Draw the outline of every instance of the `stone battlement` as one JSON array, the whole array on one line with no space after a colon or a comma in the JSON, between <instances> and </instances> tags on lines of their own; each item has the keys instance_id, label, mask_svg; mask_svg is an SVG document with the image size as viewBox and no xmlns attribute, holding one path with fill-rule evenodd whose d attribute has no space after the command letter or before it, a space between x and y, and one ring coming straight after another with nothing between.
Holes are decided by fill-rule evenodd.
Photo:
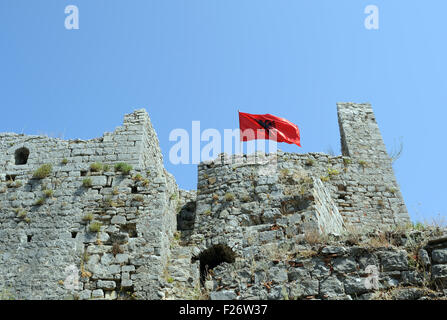
<instances>
[{"instance_id":1,"label":"stone battlement","mask_svg":"<svg viewBox=\"0 0 447 320\"><path fill-rule=\"evenodd\" d=\"M143 168L153 164L162 165L162 157L156 133L152 127L148 114L145 110L141 109L125 116L123 125L118 127L111 133L105 133L102 137L89 140L65 140L41 136L32 136L8 133L0 134L0 173L14 174L30 170L44 163L50 163L59 167L64 161L65 171L72 172L88 169L91 163L98 162L113 164L121 162L125 162L137 168Z\"/></svg>"}]
</instances>

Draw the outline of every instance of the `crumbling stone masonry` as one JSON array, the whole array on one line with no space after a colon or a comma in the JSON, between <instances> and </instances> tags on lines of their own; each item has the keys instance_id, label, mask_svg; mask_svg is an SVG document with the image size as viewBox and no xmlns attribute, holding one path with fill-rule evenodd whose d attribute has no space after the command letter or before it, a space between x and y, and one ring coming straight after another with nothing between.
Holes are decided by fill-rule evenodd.
<instances>
[{"instance_id":1,"label":"crumbling stone masonry","mask_svg":"<svg viewBox=\"0 0 447 320\"><path fill-rule=\"evenodd\" d=\"M204 290L211 299L229 298L234 299L304 297L336 298L357 297L371 292L357 283L363 274L358 272L347 278L332 274L319 261L329 255L337 255L337 273L363 268L365 252L343 247L312 253L310 263L297 261L291 264L287 255L303 251L313 237L327 236L340 237L351 229L366 233L376 229L390 229L407 225L410 221L371 107L367 104L339 103L338 111L343 156L331 156L320 153L300 154L288 153L221 156L214 160L199 164L197 191L179 190L174 178L165 170L157 136L145 111L139 110L125 116L123 125L97 139L68 141L40 136L31 136L8 133L0 134L0 296L21 299L202 299ZM403 273L407 268L403 253L387 249L392 253L378 252L371 262L400 264L384 268ZM438 282L443 281L442 246L440 251L425 251L442 267L437 267ZM36 169L51 164L49 172L35 176ZM306 270L298 269L304 263Z\"/></svg>"}]
</instances>

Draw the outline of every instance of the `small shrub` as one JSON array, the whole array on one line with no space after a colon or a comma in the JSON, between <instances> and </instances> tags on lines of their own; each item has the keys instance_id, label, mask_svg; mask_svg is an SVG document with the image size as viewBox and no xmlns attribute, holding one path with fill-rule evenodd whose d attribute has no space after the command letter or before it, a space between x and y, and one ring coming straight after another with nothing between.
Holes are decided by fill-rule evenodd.
<instances>
[{"instance_id":1,"label":"small shrub","mask_svg":"<svg viewBox=\"0 0 447 320\"><path fill-rule=\"evenodd\" d=\"M103 171L106 172L110 171L110 165L106 164L104 164L103 167Z\"/></svg>"},{"instance_id":2,"label":"small shrub","mask_svg":"<svg viewBox=\"0 0 447 320\"><path fill-rule=\"evenodd\" d=\"M388 237L387 236L386 232L380 232L376 235L368 239L367 244L368 245L374 248L380 248L389 247L392 245L391 244Z\"/></svg>"},{"instance_id":3,"label":"small shrub","mask_svg":"<svg viewBox=\"0 0 447 320\"><path fill-rule=\"evenodd\" d=\"M387 191L393 194L395 194L397 191L397 189L393 187L387 187Z\"/></svg>"},{"instance_id":4,"label":"small shrub","mask_svg":"<svg viewBox=\"0 0 447 320\"><path fill-rule=\"evenodd\" d=\"M412 228L415 230L423 231L427 228L426 227L422 222L418 222L415 224L413 224Z\"/></svg>"},{"instance_id":5,"label":"small shrub","mask_svg":"<svg viewBox=\"0 0 447 320\"><path fill-rule=\"evenodd\" d=\"M358 162L361 167L362 165L362 168L364 168L368 166L368 165L367 161L363 160L359 160L359 162Z\"/></svg>"},{"instance_id":6,"label":"small shrub","mask_svg":"<svg viewBox=\"0 0 447 320\"><path fill-rule=\"evenodd\" d=\"M215 184L217 180L217 178L215 177L209 177L208 179L208 183L211 185Z\"/></svg>"},{"instance_id":7,"label":"small shrub","mask_svg":"<svg viewBox=\"0 0 447 320\"><path fill-rule=\"evenodd\" d=\"M90 255L86 249L83 253L82 260L83 263L88 263L89 259L90 259Z\"/></svg>"},{"instance_id":8,"label":"small shrub","mask_svg":"<svg viewBox=\"0 0 447 320\"><path fill-rule=\"evenodd\" d=\"M43 205L45 202L45 198L43 197L38 199L37 199L35 203L34 204L38 206Z\"/></svg>"},{"instance_id":9,"label":"small shrub","mask_svg":"<svg viewBox=\"0 0 447 320\"><path fill-rule=\"evenodd\" d=\"M350 162L352 162L350 158L345 158L344 156L343 161L344 165L346 166L350 164L352 163Z\"/></svg>"},{"instance_id":10,"label":"small shrub","mask_svg":"<svg viewBox=\"0 0 447 320\"><path fill-rule=\"evenodd\" d=\"M142 184L145 188L146 187L149 185L149 180L148 179L144 179L142 182Z\"/></svg>"},{"instance_id":11,"label":"small shrub","mask_svg":"<svg viewBox=\"0 0 447 320\"><path fill-rule=\"evenodd\" d=\"M89 226L89 231L92 232L97 232L95 233L99 232L102 225L100 222L94 221L96 222L92 222Z\"/></svg>"},{"instance_id":12,"label":"small shrub","mask_svg":"<svg viewBox=\"0 0 447 320\"><path fill-rule=\"evenodd\" d=\"M99 172L103 170L103 164L98 162L91 164L90 167L91 172Z\"/></svg>"},{"instance_id":13,"label":"small shrub","mask_svg":"<svg viewBox=\"0 0 447 320\"><path fill-rule=\"evenodd\" d=\"M328 168L327 171L329 176L338 175L339 173L339 171L335 169L331 168Z\"/></svg>"},{"instance_id":14,"label":"small shrub","mask_svg":"<svg viewBox=\"0 0 447 320\"><path fill-rule=\"evenodd\" d=\"M319 244L323 244L327 242L327 236L319 233L319 232L315 230L311 230L306 232L305 231L304 238L306 242L307 243L312 245Z\"/></svg>"},{"instance_id":15,"label":"small shrub","mask_svg":"<svg viewBox=\"0 0 447 320\"><path fill-rule=\"evenodd\" d=\"M142 181L143 179L142 175L140 174L136 174L132 179L135 181Z\"/></svg>"},{"instance_id":16,"label":"small shrub","mask_svg":"<svg viewBox=\"0 0 447 320\"><path fill-rule=\"evenodd\" d=\"M170 200L172 201L176 199L177 199L178 195L176 193L172 193L170 196Z\"/></svg>"},{"instance_id":17,"label":"small shrub","mask_svg":"<svg viewBox=\"0 0 447 320\"><path fill-rule=\"evenodd\" d=\"M346 228L346 232L344 235L344 240L346 244L351 245L357 245L361 242L362 238L362 230L360 230L356 227L352 226L347 226Z\"/></svg>"},{"instance_id":18,"label":"small shrub","mask_svg":"<svg viewBox=\"0 0 447 320\"><path fill-rule=\"evenodd\" d=\"M328 176L321 176L320 179L322 182L328 182L330 179L330 177Z\"/></svg>"},{"instance_id":19,"label":"small shrub","mask_svg":"<svg viewBox=\"0 0 447 320\"><path fill-rule=\"evenodd\" d=\"M407 255L408 259L407 259L410 270L417 270L419 266L418 259L417 260L417 255L415 255L408 253Z\"/></svg>"},{"instance_id":20,"label":"small shrub","mask_svg":"<svg viewBox=\"0 0 447 320\"><path fill-rule=\"evenodd\" d=\"M315 162L315 160L310 158L308 158L307 160L306 158L305 165L308 166L313 166Z\"/></svg>"},{"instance_id":21,"label":"small shrub","mask_svg":"<svg viewBox=\"0 0 447 320\"><path fill-rule=\"evenodd\" d=\"M229 202L234 200L235 198L234 194L230 193L226 193L225 196L225 200Z\"/></svg>"},{"instance_id":22,"label":"small shrub","mask_svg":"<svg viewBox=\"0 0 447 320\"><path fill-rule=\"evenodd\" d=\"M92 213L89 213L85 214L82 218L82 220L86 222L88 221L92 221L93 219L93 215Z\"/></svg>"},{"instance_id":23,"label":"small shrub","mask_svg":"<svg viewBox=\"0 0 447 320\"><path fill-rule=\"evenodd\" d=\"M115 165L115 170L122 173L127 175L127 174L134 168L130 165L122 162Z\"/></svg>"},{"instance_id":24,"label":"small shrub","mask_svg":"<svg viewBox=\"0 0 447 320\"><path fill-rule=\"evenodd\" d=\"M82 183L83 187L88 188L92 186L92 179L90 178L85 178Z\"/></svg>"},{"instance_id":25,"label":"small shrub","mask_svg":"<svg viewBox=\"0 0 447 320\"><path fill-rule=\"evenodd\" d=\"M317 253L319 252L312 250L300 250L302 251L297 251L296 256L300 258L304 258L305 259L313 257L319 254ZM315 238L311 238L315 241L318 241L315 243L318 243L319 237L320 239L319 235L313 234L312 236L308 236L310 237L308 238L313 237Z\"/></svg>"},{"instance_id":26,"label":"small shrub","mask_svg":"<svg viewBox=\"0 0 447 320\"><path fill-rule=\"evenodd\" d=\"M334 176L339 175L339 171L335 169L331 168L329 168L327 169L328 175L329 179L330 178Z\"/></svg>"},{"instance_id":27,"label":"small shrub","mask_svg":"<svg viewBox=\"0 0 447 320\"><path fill-rule=\"evenodd\" d=\"M65 158L60 162L64 165L68 164L68 159Z\"/></svg>"},{"instance_id":28,"label":"small shrub","mask_svg":"<svg viewBox=\"0 0 447 320\"><path fill-rule=\"evenodd\" d=\"M211 215L211 210L209 209L205 211L204 214L208 216Z\"/></svg>"},{"instance_id":29,"label":"small shrub","mask_svg":"<svg viewBox=\"0 0 447 320\"><path fill-rule=\"evenodd\" d=\"M108 197L103 200L103 202L104 206L108 208L115 207L118 205L113 201L111 197Z\"/></svg>"},{"instance_id":30,"label":"small shrub","mask_svg":"<svg viewBox=\"0 0 447 320\"><path fill-rule=\"evenodd\" d=\"M174 281L175 280L171 277L170 276L167 280L168 283L173 283Z\"/></svg>"},{"instance_id":31,"label":"small shrub","mask_svg":"<svg viewBox=\"0 0 447 320\"><path fill-rule=\"evenodd\" d=\"M21 208L19 208L15 210L16 213L18 218L23 219L27 216L27 212L23 209Z\"/></svg>"},{"instance_id":32,"label":"small shrub","mask_svg":"<svg viewBox=\"0 0 447 320\"><path fill-rule=\"evenodd\" d=\"M52 165L50 164L44 164L35 171L33 175L33 178L39 179L43 179L47 177L51 174L52 170Z\"/></svg>"},{"instance_id":33,"label":"small shrub","mask_svg":"<svg viewBox=\"0 0 447 320\"><path fill-rule=\"evenodd\" d=\"M289 175L289 169L285 168L280 170L280 175L281 177L285 177Z\"/></svg>"},{"instance_id":34,"label":"small shrub","mask_svg":"<svg viewBox=\"0 0 447 320\"><path fill-rule=\"evenodd\" d=\"M52 197L54 192L52 191L54 190L48 189L46 190L44 190L43 193L46 198L48 198Z\"/></svg>"},{"instance_id":35,"label":"small shrub","mask_svg":"<svg viewBox=\"0 0 447 320\"><path fill-rule=\"evenodd\" d=\"M119 193L119 188L118 187L114 187L112 193L114 195L118 195Z\"/></svg>"}]
</instances>

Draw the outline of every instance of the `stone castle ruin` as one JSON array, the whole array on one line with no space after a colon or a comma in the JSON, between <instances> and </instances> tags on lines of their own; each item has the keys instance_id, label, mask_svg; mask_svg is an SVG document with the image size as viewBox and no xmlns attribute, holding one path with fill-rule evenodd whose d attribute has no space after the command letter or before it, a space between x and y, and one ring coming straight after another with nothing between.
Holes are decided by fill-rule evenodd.
<instances>
[{"instance_id":1,"label":"stone castle ruin","mask_svg":"<svg viewBox=\"0 0 447 320\"><path fill-rule=\"evenodd\" d=\"M125 116L123 125L97 139L68 141L47 137L8 133L0 134L0 294L18 299L197 299L206 297L213 299L274 299L316 297L325 298L350 298L369 294L378 288L370 288L361 281L363 269L368 265L399 273L400 281L411 276L406 254L401 250L387 250L374 253L342 247L326 247L317 254L299 258L302 253L311 251L309 246L314 237L340 237L350 230L368 231L391 229L409 224L410 220L370 104L338 103L342 156L335 156L319 153L300 154L289 153L219 156L216 160L199 163L197 191L187 191L179 189L172 175L165 170L157 136L145 111L139 110ZM329 255L339 263L330 268L322 262ZM387 289L388 275L384 272L380 285Z\"/></svg>"}]
</instances>

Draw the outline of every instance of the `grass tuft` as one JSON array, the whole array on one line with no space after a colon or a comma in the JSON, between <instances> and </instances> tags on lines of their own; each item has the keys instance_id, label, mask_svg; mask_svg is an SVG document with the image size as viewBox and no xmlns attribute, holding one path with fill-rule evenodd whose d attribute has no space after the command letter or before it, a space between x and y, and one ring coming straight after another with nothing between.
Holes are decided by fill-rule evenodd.
<instances>
[{"instance_id":1,"label":"grass tuft","mask_svg":"<svg viewBox=\"0 0 447 320\"><path fill-rule=\"evenodd\" d=\"M90 168L91 172L101 172L103 169L104 165L102 163L96 162L92 164L91 163Z\"/></svg>"},{"instance_id":2,"label":"grass tuft","mask_svg":"<svg viewBox=\"0 0 447 320\"><path fill-rule=\"evenodd\" d=\"M134 168L130 165L122 162L115 165L115 170L122 173L122 174L126 174L126 175L130 173L130 171Z\"/></svg>"},{"instance_id":3,"label":"grass tuft","mask_svg":"<svg viewBox=\"0 0 447 320\"><path fill-rule=\"evenodd\" d=\"M44 164L35 171L33 175L33 178L39 179L43 179L47 177L51 174L52 170L52 165L50 164Z\"/></svg>"},{"instance_id":4,"label":"grass tuft","mask_svg":"<svg viewBox=\"0 0 447 320\"><path fill-rule=\"evenodd\" d=\"M88 188L92 186L92 179L90 178L85 178L82 183L83 187Z\"/></svg>"},{"instance_id":5,"label":"grass tuft","mask_svg":"<svg viewBox=\"0 0 447 320\"><path fill-rule=\"evenodd\" d=\"M99 232L102 225L100 222L94 221L96 222L92 222L89 226L89 231L92 232L97 232L95 233Z\"/></svg>"}]
</instances>

